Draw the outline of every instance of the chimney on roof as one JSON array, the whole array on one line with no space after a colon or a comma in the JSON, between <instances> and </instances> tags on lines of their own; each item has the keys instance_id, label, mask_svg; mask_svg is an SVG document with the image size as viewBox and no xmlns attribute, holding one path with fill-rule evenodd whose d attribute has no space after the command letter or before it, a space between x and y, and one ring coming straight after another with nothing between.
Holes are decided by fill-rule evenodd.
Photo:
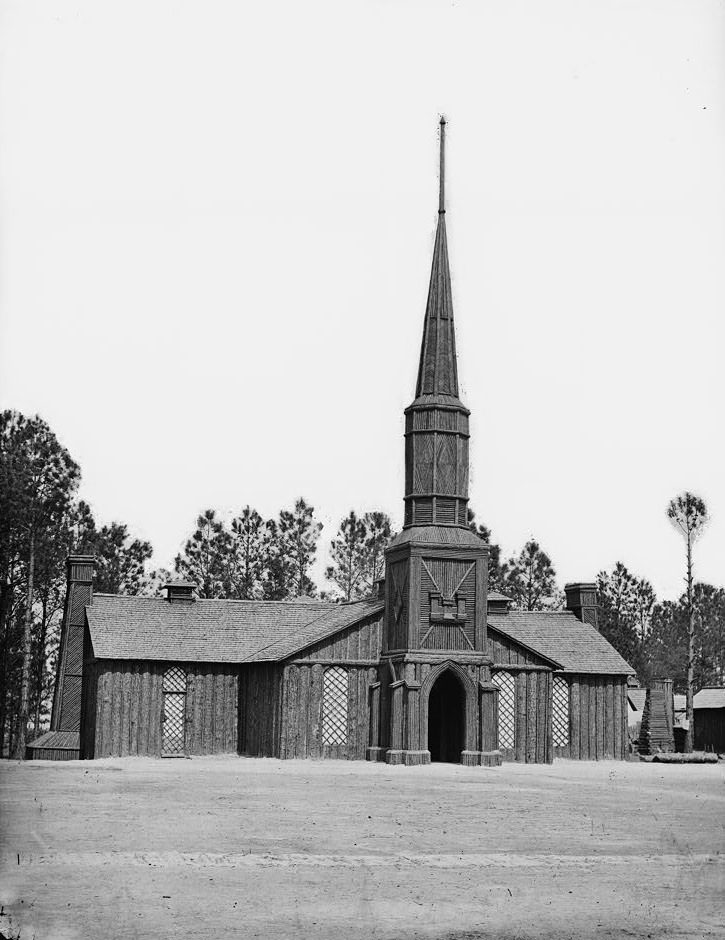
<instances>
[{"instance_id":1,"label":"chimney on roof","mask_svg":"<svg viewBox=\"0 0 725 940\"><path fill-rule=\"evenodd\" d=\"M194 592L196 588L196 584L188 581L179 580L166 583L163 587L167 592L167 599L170 603L183 604L192 604L195 600Z\"/></svg>"},{"instance_id":2,"label":"chimney on roof","mask_svg":"<svg viewBox=\"0 0 725 940\"><path fill-rule=\"evenodd\" d=\"M595 583L577 583L566 584L564 588L566 596L566 609L572 612L581 621L589 624L598 630L598 606L597 587Z\"/></svg>"},{"instance_id":3,"label":"chimney on roof","mask_svg":"<svg viewBox=\"0 0 725 940\"><path fill-rule=\"evenodd\" d=\"M374 581L373 588L373 594L376 599L385 599L385 575L381 576L383 577L378 578Z\"/></svg>"},{"instance_id":4,"label":"chimney on roof","mask_svg":"<svg viewBox=\"0 0 725 940\"><path fill-rule=\"evenodd\" d=\"M85 609L93 602L93 580L96 562L95 555L70 554L67 558L67 587L62 624L51 720L51 731L79 732L80 728L81 693L84 651Z\"/></svg>"}]
</instances>

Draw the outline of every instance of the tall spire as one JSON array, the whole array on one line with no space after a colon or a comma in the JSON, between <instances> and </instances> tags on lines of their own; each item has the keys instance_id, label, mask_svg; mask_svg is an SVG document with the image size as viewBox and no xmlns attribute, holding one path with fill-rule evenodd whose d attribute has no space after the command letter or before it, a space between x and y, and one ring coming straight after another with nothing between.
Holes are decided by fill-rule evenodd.
<instances>
[{"instance_id":1,"label":"tall spire","mask_svg":"<svg viewBox=\"0 0 725 940\"><path fill-rule=\"evenodd\" d=\"M449 395L458 397L458 384L452 298L445 221L445 118L440 119L440 153L438 221L425 319L416 391L416 397L423 395Z\"/></svg>"},{"instance_id":2,"label":"tall spire","mask_svg":"<svg viewBox=\"0 0 725 940\"><path fill-rule=\"evenodd\" d=\"M467 527L469 413L459 399L452 298L445 221L445 118L440 119L440 165L438 222L423 332L415 400L406 410L406 459L405 526L448 525Z\"/></svg>"}]
</instances>

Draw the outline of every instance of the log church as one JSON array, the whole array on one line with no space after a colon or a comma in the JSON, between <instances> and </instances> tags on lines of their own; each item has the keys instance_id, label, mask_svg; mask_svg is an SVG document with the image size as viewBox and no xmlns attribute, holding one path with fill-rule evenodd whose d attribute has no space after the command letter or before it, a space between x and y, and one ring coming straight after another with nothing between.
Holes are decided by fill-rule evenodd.
<instances>
[{"instance_id":1,"label":"log church","mask_svg":"<svg viewBox=\"0 0 725 940\"><path fill-rule=\"evenodd\" d=\"M627 751L627 677L634 672L597 630L597 593L594 583L566 584L566 611L512 610L511 600L487 587L488 547L468 528L469 409L460 401L444 202L444 123L442 119L438 218L415 397L405 412L404 526L387 548L385 576L375 597L347 604L301 599L282 602L198 599L194 583L169 582L165 598L100 594L93 591L94 558L80 555L68 558L68 584L50 731L29 745L30 758L63 759L142 755L174 757L224 753L285 758L345 758L414 765L443 760L473 766L497 766L503 761L551 762L555 756L576 759L625 759Z\"/></svg>"}]
</instances>

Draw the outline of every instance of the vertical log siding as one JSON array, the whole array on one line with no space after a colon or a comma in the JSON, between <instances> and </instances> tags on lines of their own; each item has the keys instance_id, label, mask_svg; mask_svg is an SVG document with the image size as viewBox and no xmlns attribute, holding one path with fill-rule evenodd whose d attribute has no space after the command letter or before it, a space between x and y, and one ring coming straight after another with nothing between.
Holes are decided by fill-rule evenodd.
<instances>
[{"instance_id":1,"label":"vertical log siding","mask_svg":"<svg viewBox=\"0 0 725 940\"><path fill-rule=\"evenodd\" d=\"M163 672L171 663L113 660L97 660L86 665L87 689L84 693L84 717L81 746L84 757L133 756L157 756L161 755L163 699L162 682ZM209 754L237 751L237 712L238 666L188 663L180 665L186 670L187 678L185 721L185 751L189 754Z\"/></svg>"},{"instance_id":2,"label":"vertical log siding","mask_svg":"<svg viewBox=\"0 0 725 940\"><path fill-rule=\"evenodd\" d=\"M570 675L566 677L570 682L569 712L570 732L568 746L554 748L554 757L582 760L626 759L629 745L627 718L627 690L626 677L613 675Z\"/></svg>"},{"instance_id":3,"label":"vertical log siding","mask_svg":"<svg viewBox=\"0 0 725 940\"><path fill-rule=\"evenodd\" d=\"M322 743L323 676L327 665L320 662L308 663L297 661L284 666L282 678L284 708L282 718L279 756L283 758L317 758L364 759L369 736L369 704L370 686L377 681L377 668L373 666L346 666L343 661L339 665L348 671L347 735L345 744L327 745Z\"/></svg>"}]
</instances>

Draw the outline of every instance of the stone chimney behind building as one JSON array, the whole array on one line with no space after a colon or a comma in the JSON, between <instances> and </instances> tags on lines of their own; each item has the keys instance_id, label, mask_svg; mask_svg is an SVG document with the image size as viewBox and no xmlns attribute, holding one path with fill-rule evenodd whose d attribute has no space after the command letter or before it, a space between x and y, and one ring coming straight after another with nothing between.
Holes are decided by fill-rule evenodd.
<instances>
[{"instance_id":1,"label":"stone chimney behind building","mask_svg":"<svg viewBox=\"0 0 725 940\"><path fill-rule=\"evenodd\" d=\"M671 752L675 750L674 731L674 705L673 680L669 678L654 678L647 689L640 730L640 735L638 749L641 754L654 754L658 752Z\"/></svg>"},{"instance_id":2,"label":"stone chimney behind building","mask_svg":"<svg viewBox=\"0 0 725 940\"><path fill-rule=\"evenodd\" d=\"M589 624L598 630L598 605L597 588L595 583L577 583L566 584L564 589L566 596L566 609L572 612L581 621Z\"/></svg>"},{"instance_id":3,"label":"stone chimney behind building","mask_svg":"<svg viewBox=\"0 0 725 940\"><path fill-rule=\"evenodd\" d=\"M74 554L67 557L67 587L60 641L58 663L51 721L51 731L80 732L81 694L84 648L85 608L93 602L93 580L96 561L95 556Z\"/></svg>"}]
</instances>

